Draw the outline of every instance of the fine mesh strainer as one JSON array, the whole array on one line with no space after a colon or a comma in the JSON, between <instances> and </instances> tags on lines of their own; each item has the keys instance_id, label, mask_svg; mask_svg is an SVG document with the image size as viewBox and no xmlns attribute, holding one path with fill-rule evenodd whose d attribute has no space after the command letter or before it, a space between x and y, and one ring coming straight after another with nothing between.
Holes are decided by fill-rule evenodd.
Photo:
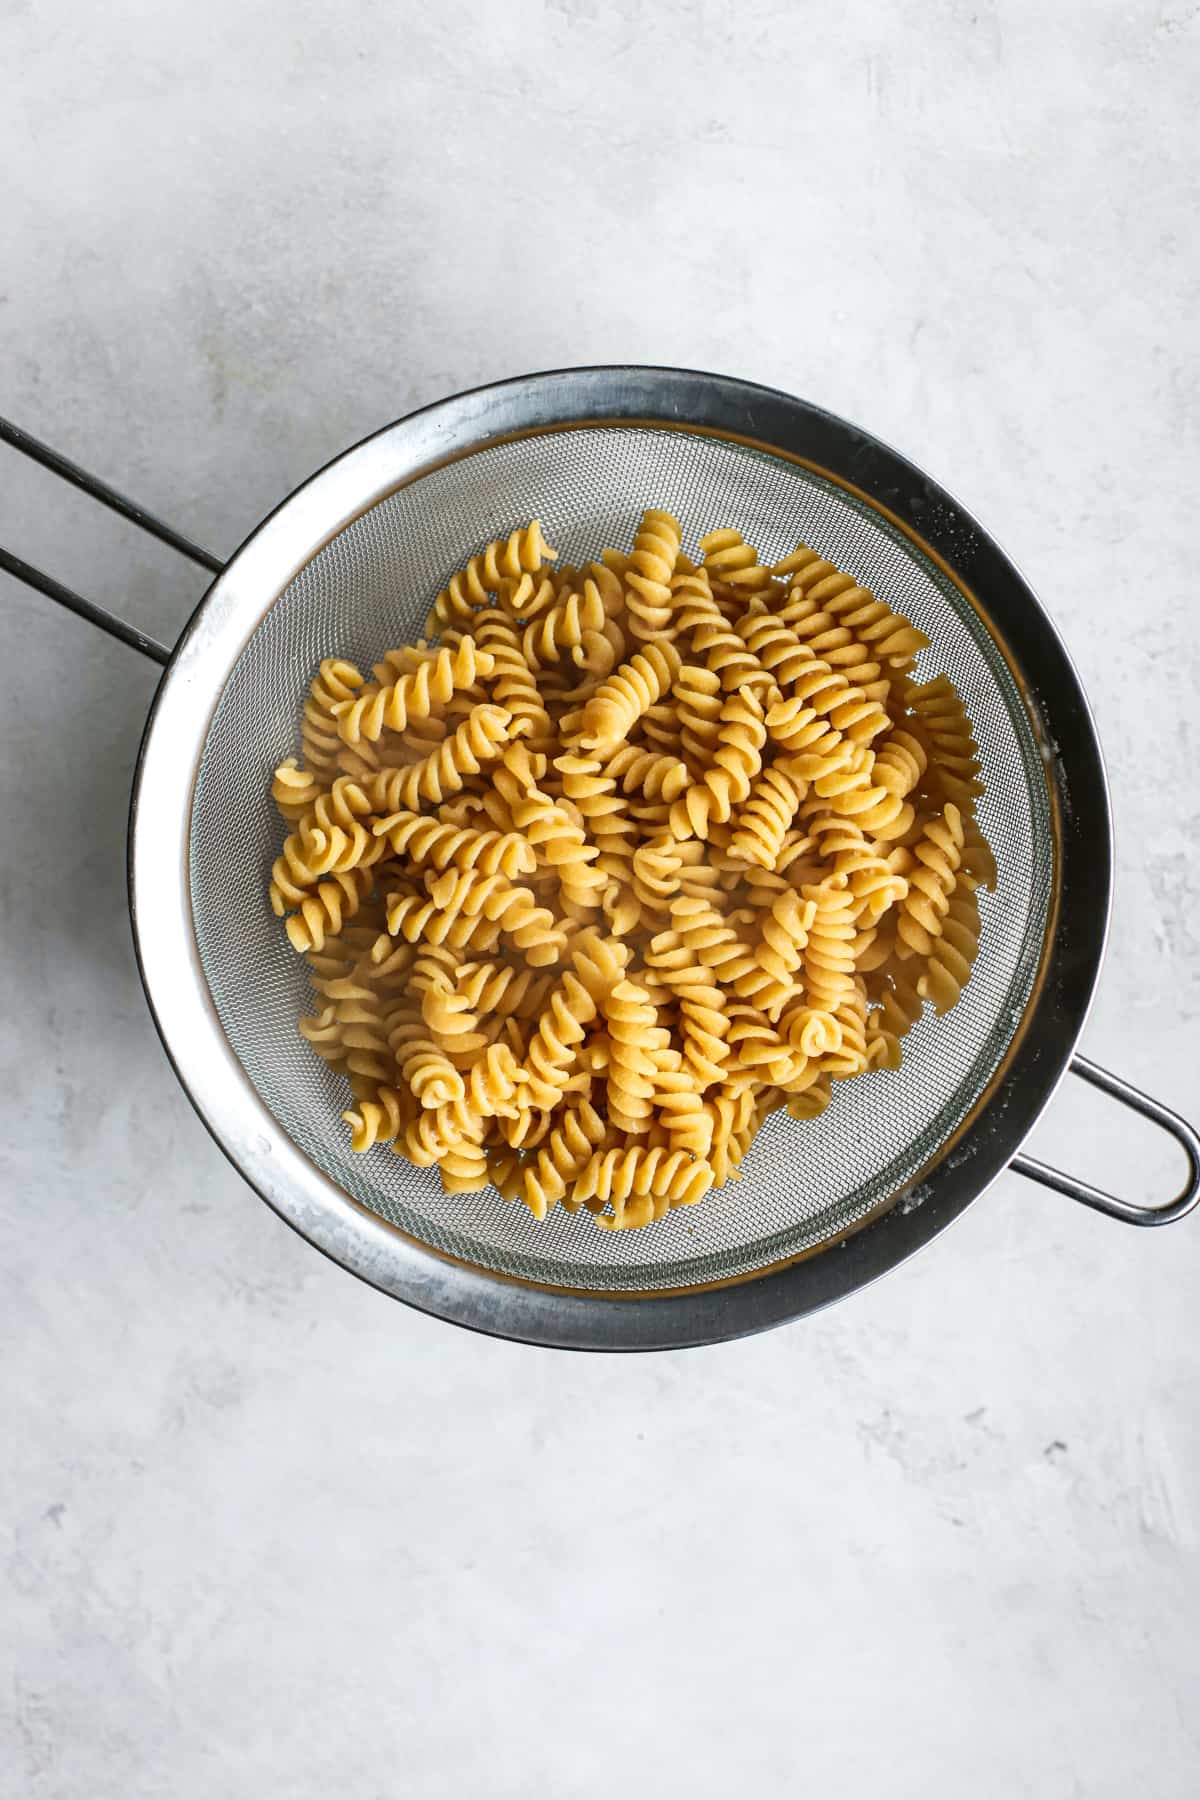
<instances>
[{"instance_id":1,"label":"fine mesh strainer","mask_svg":"<svg viewBox=\"0 0 1200 1800\"><path fill-rule=\"evenodd\" d=\"M167 664L143 743L131 814L130 877L135 940L151 1007L177 1072L217 1141L268 1202L320 1249L386 1291L438 1315L496 1334L563 1346L623 1349L675 1346L735 1336L803 1314L860 1286L934 1236L1008 1165L1118 1218L1148 1225L1181 1217L1200 1199L1200 1140L1176 1115L1080 1058L1075 1071L1171 1130L1190 1158L1189 1185L1171 1204L1153 1208L1118 1199L1015 1154L1071 1061L1098 975L1107 926L1111 876L1110 817L1102 764L1086 702L1063 646L1023 579L967 513L909 463L856 429L791 397L733 380L683 371L612 367L537 375L467 393L400 421L339 458L287 499L224 567L11 426L0 434L219 574L172 654L1 551L1 565ZM995 893L981 895L981 952L961 1002L943 1019L926 1018L905 1040L903 1068L836 1086L828 1112L802 1124L777 1113L755 1141L741 1180L639 1232L611 1233L557 1209L542 1225L494 1193L444 1196L436 1176L383 1151L352 1157L340 1119L345 1089L295 1031L310 999L306 975L264 899L280 828L268 791L273 766L296 745L298 709L317 661L332 653L369 665L387 647L419 636L431 597L484 541L538 516L567 562L583 561L603 544L627 545L644 506L665 506L683 522L685 547L717 523L734 523L770 562L804 539L911 618L933 640L917 671L951 676L975 725L986 791L978 813L1000 870Z\"/></svg>"}]
</instances>

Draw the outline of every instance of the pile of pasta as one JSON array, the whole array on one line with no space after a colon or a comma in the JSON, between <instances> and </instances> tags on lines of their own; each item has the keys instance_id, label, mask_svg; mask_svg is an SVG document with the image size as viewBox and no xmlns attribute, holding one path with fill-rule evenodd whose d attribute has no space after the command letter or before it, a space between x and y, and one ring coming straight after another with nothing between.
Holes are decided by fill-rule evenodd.
<instances>
[{"instance_id":1,"label":"pile of pasta","mask_svg":"<svg viewBox=\"0 0 1200 1800\"><path fill-rule=\"evenodd\" d=\"M829 1104L832 1083L899 1066L902 1040L928 1002L939 1015L955 1004L978 947L977 888L995 884L995 865L977 824L978 750L959 696L945 675L918 682L911 671L927 636L807 545L768 567L735 529L712 530L687 556L678 520L655 508L643 515L629 552L607 549L585 567L564 567L536 521L486 546L437 595L421 642L388 651L369 677L342 658L323 661L302 711L302 756L277 768L272 791L289 829L271 878L270 901L310 968L318 1006L299 1028L316 1053L347 1078L354 1104L345 1114L355 1152L384 1144L423 1168L436 1164L448 1192L494 1187L542 1219L556 1203L614 1229L642 1226L737 1176L760 1124L774 1108L808 1120Z\"/></svg>"}]
</instances>

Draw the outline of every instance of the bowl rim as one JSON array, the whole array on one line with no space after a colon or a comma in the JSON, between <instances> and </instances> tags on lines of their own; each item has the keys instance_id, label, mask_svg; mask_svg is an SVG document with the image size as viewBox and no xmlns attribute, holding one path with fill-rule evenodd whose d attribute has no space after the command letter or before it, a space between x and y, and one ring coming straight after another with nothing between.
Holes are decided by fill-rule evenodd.
<instances>
[{"instance_id":1,"label":"bowl rim","mask_svg":"<svg viewBox=\"0 0 1200 1800\"><path fill-rule=\"evenodd\" d=\"M1065 1075L1091 1006L1108 936L1113 864L1111 808L1100 745L1082 684L1058 632L1014 563L962 505L913 463L865 431L801 399L738 378L685 369L605 365L540 372L469 389L412 412L342 452L295 489L252 531L202 597L178 642L155 697L140 747L131 800L128 852L129 898L138 966L158 1033L183 1088L218 1144L262 1199L313 1246L373 1286L429 1314L490 1335L559 1348L622 1350L681 1348L752 1334L818 1310L865 1286L930 1242L991 1185L1019 1150ZM607 422L707 430L807 464L855 491L892 519L1003 627L1003 642L1042 745L1056 827L1057 897L1031 1006L985 1098L922 1174L838 1245L723 1284L644 1296L586 1294L519 1281L448 1259L358 1204L297 1148L268 1111L225 1037L201 966L190 906L189 843L194 785L209 727L232 668L265 613L301 569L354 519L431 468L501 440L536 431Z\"/></svg>"}]
</instances>

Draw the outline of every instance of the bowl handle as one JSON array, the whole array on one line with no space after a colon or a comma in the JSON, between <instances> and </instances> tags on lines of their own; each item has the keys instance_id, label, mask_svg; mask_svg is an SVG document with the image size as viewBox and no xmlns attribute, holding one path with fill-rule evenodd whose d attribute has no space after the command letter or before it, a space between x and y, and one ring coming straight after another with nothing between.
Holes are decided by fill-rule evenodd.
<instances>
[{"instance_id":1,"label":"bowl handle","mask_svg":"<svg viewBox=\"0 0 1200 1800\"><path fill-rule=\"evenodd\" d=\"M1189 1174L1185 1188L1171 1201L1154 1207L1118 1198L1097 1187L1024 1155L1015 1156L1010 1166L1015 1171L1107 1215L1138 1226L1153 1226L1172 1223L1190 1213L1200 1201L1200 1136L1183 1118L1114 1074L1081 1056L1072 1058L1070 1071L1163 1128L1180 1144L1188 1160Z\"/></svg>"},{"instance_id":2,"label":"bowl handle","mask_svg":"<svg viewBox=\"0 0 1200 1800\"><path fill-rule=\"evenodd\" d=\"M0 418L0 440L53 472L209 572L219 575L224 567L222 562L119 492L6 419ZM123 619L92 602L0 546L0 568L163 667L170 662L171 650Z\"/></svg>"}]
</instances>

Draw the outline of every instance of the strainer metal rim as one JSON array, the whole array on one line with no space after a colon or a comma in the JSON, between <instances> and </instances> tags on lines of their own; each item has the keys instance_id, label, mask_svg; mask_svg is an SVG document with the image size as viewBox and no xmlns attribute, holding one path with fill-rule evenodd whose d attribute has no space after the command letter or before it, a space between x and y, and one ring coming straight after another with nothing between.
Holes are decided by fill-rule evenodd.
<instances>
[{"instance_id":1,"label":"strainer metal rim","mask_svg":"<svg viewBox=\"0 0 1200 1800\"><path fill-rule=\"evenodd\" d=\"M792 396L737 379L695 371L625 366L555 370L469 390L400 419L337 457L291 494L252 532L196 607L159 686L139 754L130 813L129 882L135 946L151 1012L177 1076L217 1143L265 1201L316 1248L376 1287L432 1315L493 1335L560 1347L620 1350L683 1347L752 1333L822 1308L873 1280L934 1238L993 1182L1015 1155L1063 1077L1083 1027L1102 963L1111 899L1111 814L1101 754L1088 704L1067 651L1028 583L968 511L908 460L855 426ZM226 1039L204 978L193 925L188 864L192 792L208 729L230 672L263 615L298 573L345 526L395 490L439 464L513 435L574 425L636 422L717 433L810 465L864 495L946 567L995 622L1022 688L1044 755L1058 822L1058 909L1047 939L1039 983L999 1083L906 1197L833 1249L728 1285L655 1297L609 1298L513 1281L445 1259L355 1203L290 1141L261 1100Z\"/></svg>"}]
</instances>

